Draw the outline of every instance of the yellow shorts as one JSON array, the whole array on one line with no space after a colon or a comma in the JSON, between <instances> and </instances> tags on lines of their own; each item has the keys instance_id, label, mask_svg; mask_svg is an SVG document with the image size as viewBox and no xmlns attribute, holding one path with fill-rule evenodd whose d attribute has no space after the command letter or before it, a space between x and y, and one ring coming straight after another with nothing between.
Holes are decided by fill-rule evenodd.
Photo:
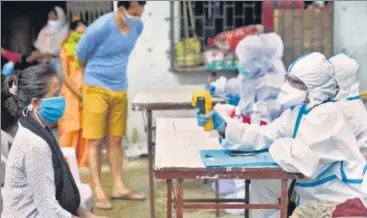
<instances>
[{"instance_id":1,"label":"yellow shorts","mask_svg":"<svg viewBox=\"0 0 367 218\"><path fill-rule=\"evenodd\" d=\"M84 85L83 90L83 101L82 124L82 134L84 138L89 139L102 139L105 135L112 136L121 137L125 136L126 132L127 112L127 101L128 103L127 91L112 91L101 87L95 86L90 86Z\"/></svg>"}]
</instances>

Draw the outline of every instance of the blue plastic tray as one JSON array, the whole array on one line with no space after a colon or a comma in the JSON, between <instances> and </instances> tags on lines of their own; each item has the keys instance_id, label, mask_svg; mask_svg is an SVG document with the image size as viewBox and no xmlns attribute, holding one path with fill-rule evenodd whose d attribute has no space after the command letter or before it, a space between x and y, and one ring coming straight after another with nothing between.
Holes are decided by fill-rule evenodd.
<instances>
[{"instance_id":1,"label":"blue plastic tray","mask_svg":"<svg viewBox=\"0 0 367 218\"><path fill-rule=\"evenodd\" d=\"M267 151L253 152L234 152L226 150L201 150L200 152L201 158L204 164L208 168L214 168L237 167L257 168L261 167L278 167L278 166L271 157Z\"/></svg>"}]
</instances>

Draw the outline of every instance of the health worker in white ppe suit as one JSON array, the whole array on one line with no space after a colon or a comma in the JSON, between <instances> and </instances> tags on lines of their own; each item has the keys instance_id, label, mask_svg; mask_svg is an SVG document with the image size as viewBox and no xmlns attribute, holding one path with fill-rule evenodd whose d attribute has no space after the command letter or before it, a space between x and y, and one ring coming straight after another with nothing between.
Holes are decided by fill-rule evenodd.
<instances>
[{"instance_id":1,"label":"health worker in white ppe suit","mask_svg":"<svg viewBox=\"0 0 367 218\"><path fill-rule=\"evenodd\" d=\"M337 82L339 86L339 91L336 97L337 104L339 105L341 110L344 114L350 126L356 137L358 144L363 155L366 156L367 154L367 114L366 109L363 103L360 98L359 93L359 83L357 79L357 74L359 66L357 62L353 59L344 54L339 54L330 58L329 61L334 65L335 71L335 77Z\"/></svg>"},{"instance_id":2,"label":"health worker in white ppe suit","mask_svg":"<svg viewBox=\"0 0 367 218\"><path fill-rule=\"evenodd\" d=\"M265 34L261 34L260 37L266 42L267 46L267 51L272 58L271 67L267 72L259 86L256 89L256 100L258 103L258 107L263 118L266 122L270 122L276 118L280 116L281 112L285 110L284 106L280 105L277 101L278 96L281 88L284 83L284 78L286 71L283 61L282 61L284 49L284 45L282 39L278 34L274 33L269 33Z\"/></svg>"},{"instance_id":3,"label":"health worker in white ppe suit","mask_svg":"<svg viewBox=\"0 0 367 218\"><path fill-rule=\"evenodd\" d=\"M238 45L235 52L239 59L240 67L239 76L231 79L227 81L223 76L216 81L212 83L212 87L208 87L209 91L211 89L213 95L227 95L227 103L228 109L233 109L236 105L241 114L249 118L255 113L259 113L260 119L265 122L269 122L280 115L276 102L281 87L284 82L284 76L286 71L282 60L284 49L283 41L279 35L275 33L264 34L245 37ZM235 193L240 188L244 187L244 181L240 180L219 180L219 192L224 195ZM257 107L254 108L255 103ZM214 89L215 93L213 94Z\"/></svg>"},{"instance_id":4,"label":"health worker in white ppe suit","mask_svg":"<svg viewBox=\"0 0 367 218\"><path fill-rule=\"evenodd\" d=\"M272 105L279 93L281 87L284 81L284 76L286 72L282 59L284 48L283 42L280 36L275 33L269 33L265 34L249 36L240 41L236 48L236 54L239 60L240 68L238 77L227 80L226 78L221 77L217 80L205 88L210 91L212 95L219 96L223 96L227 95L228 103L236 106L239 102L243 114L250 117L253 110L253 104L258 103L262 118L264 121L269 122L274 118L274 114L269 114L271 111L263 107L263 105Z\"/></svg>"},{"instance_id":5,"label":"health worker in white ppe suit","mask_svg":"<svg viewBox=\"0 0 367 218\"><path fill-rule=\"evenodd\" d=\"M221 143L224 148L229 150L256 151L267 149L272 158L281 168L287 172L304 174L305 179L298 181L295 188L297 195L297 204L317 202L333 202L340 203L352 197L367 198L367 185L365 177L366 162L358 147L356 139L348 125L343 114L333 99L337 92L334 69L333 65L320 53L314 52L297 59L290 67L278 99L283 105L294 106L283 112L281 116L268 125L262 126L255 124L244 124L213 111L207 115L197 114L198 125L203 126L209 118L213 118L215 128L221 137ZM280 196L280 180L252 180L250 188L250 203L278 203ZM252 217L260 218L279 217L279 210L251 210Z\"/></svg>"}]
</instances>

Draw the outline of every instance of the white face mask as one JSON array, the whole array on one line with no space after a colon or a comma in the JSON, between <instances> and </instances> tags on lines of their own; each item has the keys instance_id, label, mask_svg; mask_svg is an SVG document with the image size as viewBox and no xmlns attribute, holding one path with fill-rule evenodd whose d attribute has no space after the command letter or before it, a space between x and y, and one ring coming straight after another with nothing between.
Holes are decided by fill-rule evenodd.
<instances>
[{"instance_id":1,"label":"white face mask","mask_svg":"<svg viewBox=\"0 0 367 218\"><path fill-rule=\"evenodd\" d=\"M305 100L307 95L307 91L305 90L303 90L297 89L293 87L288 83L284 83L280 91L280 93L277 99L278 103L281 105L288 106L292 106L302 104Z\"/></svg>"},{"instance_id":2,"label":"white face mask","mask_svg":"<svg viewBox=\"0 0 367 218\"><path fill-rule=\"evenodd\" d=\"M59 28L59 24L58 20L48 20L48 25L50 28L50 29L54 30L58 30Z\"/></svg>"},{"instance_id":3,"label":"white face mask","mask_svg":"<svg viewBox=\"0 0 367 218\"><path fill-rule=\"evenodd\" d=\"M141 23L141 21L140 17L133 16L129 15L125 9L123 9L124 11L124 15L126 16L122 16L122 21L123 19L124 23L130 26L133 26L139 23L140 21Z\"/></svg>"}]
</instances>

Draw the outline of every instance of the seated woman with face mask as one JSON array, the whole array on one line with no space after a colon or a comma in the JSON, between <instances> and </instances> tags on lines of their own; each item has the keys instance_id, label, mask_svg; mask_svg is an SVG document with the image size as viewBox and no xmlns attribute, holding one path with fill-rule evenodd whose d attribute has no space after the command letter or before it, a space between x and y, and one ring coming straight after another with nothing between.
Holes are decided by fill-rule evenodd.
<instances>
[{"instance_id":1,"label":"seated woman with face mask","mask_svg":"<svg viewBox=\"0 0 367 218\"><path fill-rule=\"evenodd\" d=\"M97 217L84 209L79 207L80 201L80 194L57 141L51 131L48 127L49 123L56 122L63 114L65 106L65 101L63 97L59 97L60 91L60 83L55 70L50 64L41 64L26 69L19 73L12 75L12 87L14 95L5 101L6 106L13 115L20 116L18 130L16 134L7 160L3 193L3 211L0 217L9 218L17 217L52 218L56 218Z\"/></svg>"},{"instance_id":2,"label":"seated woman with face mask","mask_svg":"<svg viewBox=\"0 0 367 218\"><path fill-rule=\"evenodd\" d=\"M333 100L337 92L334 69L332 65L322 54L314 52L298 59L290 66L286 81L281 90L278 100L291 108L283 112L281 116L268 125L264 126L244 124L213 111L207 116L198 113L197 117L199 126L206 124L209 118L213 118L215 128L221 137L221 143L224 148L229 150L250 151L257 151L268 149L272 158L284 171L303 174L305 178L297 183L295 189L297 193L297 205L312 202L333 202L340 203L353 196L367 199L367 183L365 177L365 171L366 161L360 152L354 135L348 125L343 114ZM265 180L253 180L251 184L250 202L255 203L277 203L280 196L280 186L279 181ZM273 210L252 210L252 217L279 217L278 213Z\"/></svg>"}]
</instances>

